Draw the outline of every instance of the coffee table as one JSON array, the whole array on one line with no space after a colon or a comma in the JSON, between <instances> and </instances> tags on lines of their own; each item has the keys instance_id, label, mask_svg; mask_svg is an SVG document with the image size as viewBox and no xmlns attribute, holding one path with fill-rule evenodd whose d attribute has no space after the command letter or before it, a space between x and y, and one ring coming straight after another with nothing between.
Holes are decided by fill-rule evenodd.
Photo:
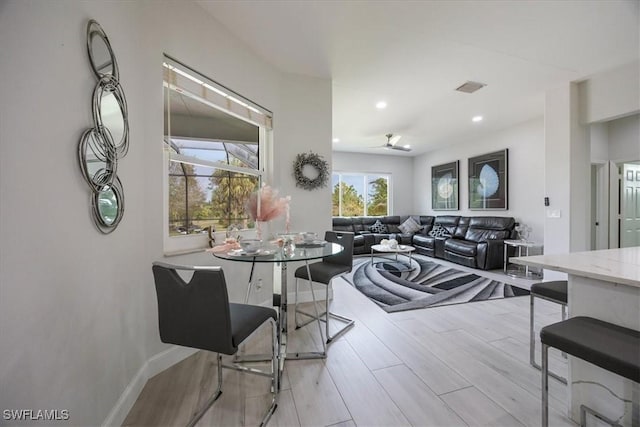
<instances>
[{"instance_id":1,"label":"coffee table","mask_svg":"<svg viewBox=\"0 0 640 427\"><path fill-rule=\"evenodd\" d=\"M412 265L412 252L416 250L413 246L405 245L398 245L394 247L379 244L371 246L371 265L378 270L382 270L389 271L384 265L389 266L390 264L394 267L394 271L401 272L407 272L412 271L415 269ZM374 252L385 254L395 254L395 258L390 261L383 261L373 262ZM402 254L409 257L409 263L407 264L398 260L398 254Z\"/></svg>"}]
</instances>

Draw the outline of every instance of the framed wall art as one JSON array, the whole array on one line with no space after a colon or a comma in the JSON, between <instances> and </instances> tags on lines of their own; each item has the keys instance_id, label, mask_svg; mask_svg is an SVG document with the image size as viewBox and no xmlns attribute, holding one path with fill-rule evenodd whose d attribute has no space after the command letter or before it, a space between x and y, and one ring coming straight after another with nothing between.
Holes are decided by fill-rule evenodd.
<instances>
[{"instance_id":1,"label":"framed wall art","mask_svg":"<svg viewBox=\"0 0 640 427\"><path fill-rule=\"evenodd\" d=\"M459 161L456 161L432 167L432 210L459 210L459 192L458 179Z\"/></svg>"},{"instance_id":2,"label":"framed wall art","mask_svg":"<svg viewBox=\"0 0 640 427\"><path fill-rule=\"evenodd\" d=\"M508 149L503 150L471 158L468 159L469 205L469 210L504 210L508 209Z\"/></svg>"}]
</instances>

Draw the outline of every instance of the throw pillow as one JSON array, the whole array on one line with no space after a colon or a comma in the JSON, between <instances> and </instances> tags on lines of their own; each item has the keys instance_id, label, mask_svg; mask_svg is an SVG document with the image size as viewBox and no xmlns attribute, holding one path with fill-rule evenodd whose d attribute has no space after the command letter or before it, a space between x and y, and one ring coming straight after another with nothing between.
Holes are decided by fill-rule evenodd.
<instances>
[{"instance_id":1,"label":"throw pillow","mask_svg":"<svg viewBox=\"0 0 640 427\"><path fill-rule=\"evenodd\" d=\"M446 228L438 224L436 224L428 234L429 236L433 237L437 237L448 236L449 234Z\"/></svg>"},{"instance_id":2,"label":"throw pillow","mask_svg":"<svg viewBox=\"0 0 640 427\"><path fill-rule=\"evenodd\" d=\"M411 217L410 217L405 221L398 227L402 233L408 234L418 232L421 228L421 226Z\"/></svg>"},{"instance_id":3,"label":"throw pillow","mask_svg":"<svg viewBox=\"0 0 640 427\"><path fill-rule=\"evenodd\" d=\"M383 234L388 232L388 230L385 224L381 223L381 221L380 220L376 220L376 222L372 225L368 227L369 231L379 234Z\"/></svg>"}]
</instances>

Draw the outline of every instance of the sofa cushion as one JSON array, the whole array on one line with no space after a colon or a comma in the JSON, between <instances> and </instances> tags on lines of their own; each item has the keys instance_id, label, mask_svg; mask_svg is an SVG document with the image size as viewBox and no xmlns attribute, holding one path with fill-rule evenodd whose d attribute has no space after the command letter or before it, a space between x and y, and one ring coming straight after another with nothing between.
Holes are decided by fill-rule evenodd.
<instances>
[{"instance_id":1,"label":"sofa cushion","mask_svg":"<svg viewBox=\"0 0 640 427\"><path fill-rule=\"evenodd\" d=\"M384 224L378 219L374 224L368 227L368 230L374 233L380 234L387 233L388 231L387 226Z\"/></svg>"},{"instance_id":2,"label":"sofa cushion","mask_svg":"<svg viewBox=\"0 0 640 427\"><path fill-rule=\"evenodd\" d=\"M434 243L435 239L436 238L421 234L415 234L413 237L412 242L414 245L419 246L425 247L432 248L434 247Z\"/></svg>"},{"instance_id":3,"label":"sofa cushion","mask_svg":"<svg viewBox=\"0 0 640 427\"><path fill-rule=\"evenodd\" d=\"M445 243L445 251L452 252L464 256L470 257L474 257L477 253L477 243L468 241L456 239L448 239Z\"/></svg>"},{"instance_id":4,"label":"sofa cushion","mask_svg":"<svg viewBox=\"0 0 640 427\"><path fill-rule=\"evenodd\" d=\"M400 216L386 216L381 219L382 223L386 225L387 229L386 233L401 233L401 231L399 227L402 221Z\"/></svg>"},{"instance_id":5,"label":"sofa cushion","mask_svg":"<svg viewBox=\"0 0 640 427\"><path fill-rule=\"evenodd\" d=\"M431 237L439 237L446 236L450 234L448 230L444 227L438 224L437 224L433 226L433 228L427 234Z\"/></svg>"},{"instance_id":6,"label":"sofa cushion","mask_svg":"<svg viewBox=\"0 0 640 427\"><path fill-rule=\"evenodd\" d=\"M369 226L372 226L375 222L380 220L380 217L354 217L354 229L359 232L370 232Z\"/></svg>"},{"instance_id":7,"label":"sofa cushion","mask_svg":"<svg viewBox=\"0 0 640 427\"><path fill-rule=\"evenodd\" d=\"M352 218L346 217L333 217L333 223L332 227L333 231L342 231L353 232L355 231L352 222Z\"/></svg>"},{"instance_id":8,"label":"sofa cushion","mask_svg":"<svg viewBox=\"0 0 640 427\"><path fill-rule=\"evenodd\" d=\"M460 219L460 216L439 216L435 218L434 225L440 225L446 228L448 232L448 234L453 235L457 227L458 223Z\"/></svg>"},{"instance_id":9,"label":"sofa cushion","mask_svg":"<svg viewBox=\"0 0 640 427\"><path fill-rule=\"evenodd\" d=\"M421 225L416 222L413 218L410 217L405 221L398 227L402 233L407 234L414 233L420 230L421 229Z\"/></svg>"}]
</instances>

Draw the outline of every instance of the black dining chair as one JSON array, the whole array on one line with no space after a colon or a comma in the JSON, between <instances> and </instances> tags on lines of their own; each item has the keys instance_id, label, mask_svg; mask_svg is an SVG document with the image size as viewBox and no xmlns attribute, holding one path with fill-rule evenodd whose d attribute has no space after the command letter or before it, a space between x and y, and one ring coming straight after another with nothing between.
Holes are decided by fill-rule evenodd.
<instances>
[{"instance_id":1,"label":"black dining chair","mask_svg":"<svg viewBox=\"0 0 640 427\"><path fill-rule=\"evenodd\" d=\"M217 352L217 365L218 385L215 393L189 421L187 426L192 427L205 414L222 393L222 367L226 368L271 377L272 402L261 422L261 426L266 425L277 406L279 390L277 314L272 308L229 302L225 278L222 268L218 266L197 267L193 266L178 266L155 261L152 268L154 276L158 305L159 333L162 342L209 351ZM272 334L271 372L244 367L237 364L228 365L222 364L222 354L235 355L241 343L265 323L271 324ZM177 270L193 271L193 277L186 283L179 275Z\"/></svg>"},{"instance_id":2,"label":"black dining chair","mask_svg":"<svg viewBox=\"0 0 640 427\"><path fill-rule=\"evenodd\" d=\"M326 231L324 239L328 242L340 244L344 247L343 251L335 255L324 257L321 262L307 263L296 270L294 275L296 279L295 300L296 309L294 315L296 327L299 328L313 321L317 321L320 329L320 322L325 322L326 330L326 344L323 340L323 352L326 356L326 345L354 325L353 320L337 314L330 312L330 305L329 292L332 279L349 272L352 270L353 260L354 232L342 232ZM308 280L310 287L314 306L315 314L303 311L298 308L298 279ZM317 303L313 286L314 283L325 285L326 295L325 312L320 314L317 309ZM341 322L345 325L333 335L329 335L330 318ZM301 324L298 319L298 313L311 318L307 321Z\"/></svg>"}]
</instances>

